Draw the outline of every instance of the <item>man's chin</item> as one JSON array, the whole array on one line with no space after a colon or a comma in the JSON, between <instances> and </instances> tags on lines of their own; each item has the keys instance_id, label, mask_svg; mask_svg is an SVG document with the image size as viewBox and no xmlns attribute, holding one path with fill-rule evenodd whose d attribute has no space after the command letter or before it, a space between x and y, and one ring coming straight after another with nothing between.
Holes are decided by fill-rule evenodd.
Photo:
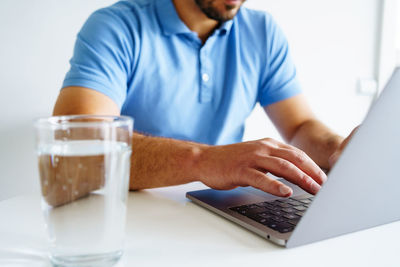
<instances>
[{"instance_id":1,"label":"man's chin","mask_svg":"<svg viewBox=\"0 0 400 267\"><path fill-rule=\"evenodd\" d=\"M235 13L228 15L224 17L223 21L221 21L219 22L224 22L234 19L235 15L236 17L237 12L233 12Z\"/></svg>"},{"instance_id":2,"label":"man's chin","mask_svg":"<svg viewBox=\"0 0 400 267\"><path fill-rule=\"evenodd\" d=\"M223 3L223 7L219 6L219 8L215 7L212 6L212 2L208 2L203 0L195 0L196 3L205 15L209 18L217 21L221 23L231 20L235 17L239 10L243 1L239 0L227 0Z\"/></svg>"},{"instance_id":3,"label":"man's chin","mask_svg":"<svg viewBox=\"0 0 400 267\"><path fill-rule=\"evenodd\" d=\"M239 7L235 6L226 6L226 10L223 12L221 12L217 15L219 16L214 16L213 20L214 19L222 23L230 20L234 19L234 18L237 14L240 8L240 5ZM230 8L231 7L233 8Z\"/></svg>"}]
</instances>

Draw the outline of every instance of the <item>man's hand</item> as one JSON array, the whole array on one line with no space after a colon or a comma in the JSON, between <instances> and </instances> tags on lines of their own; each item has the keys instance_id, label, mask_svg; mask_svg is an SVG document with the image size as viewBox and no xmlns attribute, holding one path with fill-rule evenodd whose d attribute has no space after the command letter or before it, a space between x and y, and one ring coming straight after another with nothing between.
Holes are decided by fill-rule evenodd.
<instances>
[{"instance_id":1,"label":"man's hand","mask_svg":"<svg viewBox=\"0 0 400 267\"><path fill-rule=\"evenodd\" d=\"M199 157L198 164L201 176L199 179L205 184L215 189L232 189L238 186L252 186L261 190L278 196L287 197L292 194L292 189L280 182L268 176L267 172L282 177L291 182L298 185L306 191L312 194L316 194L327 178L324 172L302 151L292 146L281 143L272 139L267 138L261 140L222 146L212 146L204 148Z\"/></svg>"},{"instance_id":2,"label":"man's hand","mask_svg":"<svg viewBox=\"0 0 400 267\"><path fill-rule=\"evenodd\" d=\"M348 143L354 135L360 126L357 126L350 134L341 144L337 150L329 157L329 163L331 168L332 168L334 164L335 164L342 153L344 149L347 145Z\"/></svg>"}]
</instances>

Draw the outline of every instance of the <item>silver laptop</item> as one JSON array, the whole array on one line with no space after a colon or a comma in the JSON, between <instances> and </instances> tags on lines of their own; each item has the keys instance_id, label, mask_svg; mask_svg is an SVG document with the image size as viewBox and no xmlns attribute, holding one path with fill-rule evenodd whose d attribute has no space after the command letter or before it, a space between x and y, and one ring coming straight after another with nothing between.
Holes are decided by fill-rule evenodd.
<instances>
[{"instance_id":1,"label":"silver laptop","mask_svg":"<svg viewBox=\"0 0 400 267\"><path fill-rule=\"evenodd\" d=\"M294 193L291 198L280 198L249 187L238 188L230 191L220 191L211 189L188 192L186 196L195 203L216 213L281 246L294 247L352 232L400 220L400 179L399 175L400 157L400 68L397 68L377 101L373 105L361 126L344 151L342 155L328 176L328 180L321 189L317 195L313 197L298 187L287 182L293 189Z\"/></svg>"}]
</instances>

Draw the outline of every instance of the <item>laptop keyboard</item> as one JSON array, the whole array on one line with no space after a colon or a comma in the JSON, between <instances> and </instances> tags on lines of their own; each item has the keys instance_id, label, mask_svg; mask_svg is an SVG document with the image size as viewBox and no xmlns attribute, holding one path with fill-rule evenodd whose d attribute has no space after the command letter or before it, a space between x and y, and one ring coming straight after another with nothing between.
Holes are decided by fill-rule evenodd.
<instances>
[{"instance_id":1,"label":"laptop keyboard","mask_svg":"<svg viewBox=\"0 0 400 267\"><path fill-rule=\"evenodd\" d=\"M281 233L287 233L293 231L298 222L312 201L313 197L306 197L297 197L264 202L234 207L231 207L230 209L239 213L257 222L267 226Z\"/></svg>"}]
</instances>

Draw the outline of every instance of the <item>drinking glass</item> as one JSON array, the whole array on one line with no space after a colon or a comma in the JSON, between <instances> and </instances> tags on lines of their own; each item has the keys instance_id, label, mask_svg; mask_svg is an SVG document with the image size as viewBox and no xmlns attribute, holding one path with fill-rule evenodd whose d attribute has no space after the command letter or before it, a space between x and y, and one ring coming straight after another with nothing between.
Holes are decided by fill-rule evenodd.
<instances>
[{"instance_id":1,"label":"drinking glass","mask_svg":"<svg viewBox=\"0 0 400 267\"><path fill-rule=\"evenodd\" d=\"M36 149L38 158L43 211L49 240L49 256L52 263L57 266L110 266L116 263L122 255L125 231L126 201L129 188L130 163L133 122L132 118L121 116L109 116L77 115L42 118L35 121L36 137Z\"/></svg>"}]
</instances>

